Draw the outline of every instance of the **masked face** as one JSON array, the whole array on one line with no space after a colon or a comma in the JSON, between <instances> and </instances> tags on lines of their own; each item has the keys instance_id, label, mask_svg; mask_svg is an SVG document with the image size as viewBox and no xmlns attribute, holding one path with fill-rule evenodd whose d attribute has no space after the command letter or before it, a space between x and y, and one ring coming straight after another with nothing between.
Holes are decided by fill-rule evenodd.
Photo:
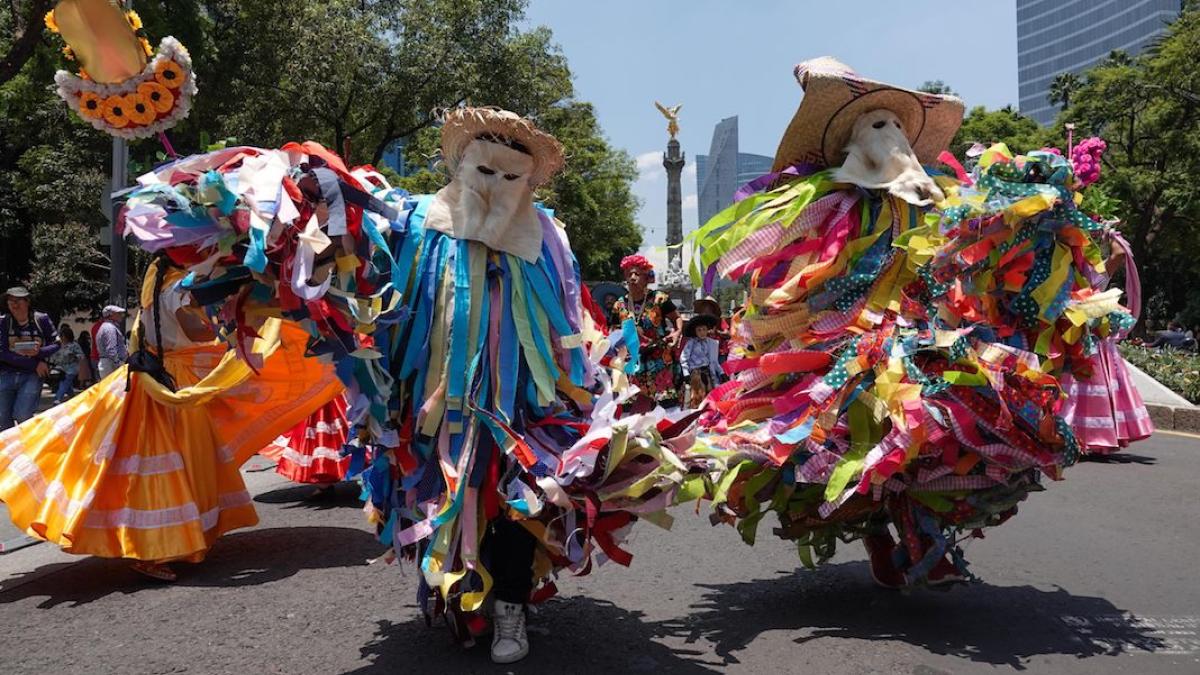
<instances>
[{"instance_id":1,"label":"masked face","mask_svg":"<svg viewBox=\"0 0 1200 675\"><path fill-rule=\"evenodd\" d=\"M542 242L542 225L533 206L532 189L528 179L535 163L531 156L502 144L476 139L468 144L458 163L456 172L450 184L439 193L427 216L427 225L460 238L483 242L493 249L516 255L530 261L536 260L540 254Z\"/></svg>"},{"instance_id":2,"label":"masked face","mask_svg":"<svg viewBox=\"0 0 1200 675\"><path fill-rule=\"evenodd\" d=\"M879 109L863 114L855 122L850 141L846 147L847 159L835 174L835 179L867 188L884 188L897 197L916 205L925 205L944 199L944 195L922 168L910 145L900 120L891 111Z\"/></svg>"}]
</instances>

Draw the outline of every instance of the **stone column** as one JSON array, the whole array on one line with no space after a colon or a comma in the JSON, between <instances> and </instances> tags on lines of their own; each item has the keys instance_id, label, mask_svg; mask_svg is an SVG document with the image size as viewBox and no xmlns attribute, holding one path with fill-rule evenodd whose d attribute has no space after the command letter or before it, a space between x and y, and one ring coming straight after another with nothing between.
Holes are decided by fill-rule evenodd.
<instances>
[{"instance_id":1,"label":"stone column","mask_svg":"<svg viewBox=\"0 0 1200 675\"><path fill-rule=\"evenodd\" d=\"M677 139L671 138L668 143L666 152L663 156L663 165L668 177L666 243L668 247L668 270L682 270L682 249L679 245L683 241L682 218L681 174L686 161Z\"/></svg>"},{"instance_id":2,"label":"stone column","mask_svg":"<svg viewBox=\"0 0 1200 675\"><path fill-rule=\"evenodd\" d=\"M663 164L668 176L666 243L668 247L668 268L658 276L658 289L667 293L681 311L688 312L692 310L694 291L684 267L681 243L683 239L681 181L681 173L686 162L678 141L672 137L663 156Z\"/></svg>"}]
</instances>

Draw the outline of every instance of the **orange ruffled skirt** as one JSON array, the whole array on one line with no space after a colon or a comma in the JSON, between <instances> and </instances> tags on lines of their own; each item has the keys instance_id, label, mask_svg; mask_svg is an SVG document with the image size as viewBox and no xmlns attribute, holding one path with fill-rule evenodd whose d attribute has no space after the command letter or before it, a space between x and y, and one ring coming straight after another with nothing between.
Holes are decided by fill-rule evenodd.
<instances>
[{"instance_id":1,"label":"orange ruffled skirt","mask_svg":"<svg viewBox=\"0 0 1200 675\"><path fill-rule=\"evenodd\" d=\"M232 363L224 345L195 346L167 352L165 367L175 379L178 393L171 392L141 373L134 373L126 392L127 370L123 367L77 397L0 434L0 500L7 505L13 522L31 535L53 542L69 553L159 561L180 560L198 562L221 534L259 522L238 467L283 431L295 425L342 390L330 366L304 358L306 335L300 328L285 322L279 330L279 342L256 373L241 363Z\"/></svg>"}]
</instances>

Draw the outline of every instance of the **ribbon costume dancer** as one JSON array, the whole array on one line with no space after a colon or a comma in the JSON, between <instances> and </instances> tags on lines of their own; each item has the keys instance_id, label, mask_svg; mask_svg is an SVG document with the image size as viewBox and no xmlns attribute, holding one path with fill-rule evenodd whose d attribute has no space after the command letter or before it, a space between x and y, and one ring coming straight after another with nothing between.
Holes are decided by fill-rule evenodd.
<instances>
[{"instance_id":1,"label":"ribbon costume dancer","mask_svg":"<svg viewBox=\"0 0 1200 675\"><path fill-rule=\"evenodd\" d=\"M969 578L959 543L1013 516L1018 502L1040 487L1040 475L1057 480L1081 449L1060 413L1064 396L1059 376L1083 364L1097 337L1129 324L1131 316L1082 272L1104 270L1092 236L1101 226L1076 208L1073 177L1064 159L1044 152L1015 158L1001 146L986 152L973 180L944 149L962 120L959 99L905 90L862 77L831 58L802 63L795 70L805 96L779 147L774 172L744 187L737 202L694 234L700 255L692 275L709 283L717 274L750 281L750 298L737 323L726 370L734 379L709 395L695 454L712 456L718 468L699 485L690 477L682 495L712 497L718 515L753 543L759 521L770 511L779 516L778 536L795 541L806 566L831 557L838 541L864 540L876 583L889 587L956 582ZM940 158L953 166L957 178L921 167Z\"/></svg>"},{"instance_id":2,"label":"ribbon costume dancer","mask_svg":"<svg viewBox=\"0 0 1200 675\"><path fill-rule=\"evenodd\" d=\"M279 150L233 148L181 161L197 180L149 185L131 195L126 225L141 246L192 261L186 287L198 304L221 316L233 317L238 331L252 331L256 317L281 315L308 330L310 356L332 364L347 387L348 419L364 430L366 445L351 456L349 473L362 473L366 511L391 549L383 559L414 558L421 568L420 603L428 615L442 614L465 642L482 628L486 600L494 599L493 660L512 663L527 654L524 605L556 592L550 576L563 569L586 575L596 560L631 561L618 544L636 517L669 527L666 513L688 468L674 454L691 444L658 408L638 416L622 412L630 392L615 392L603 367L611 346L582 306L586 299L564 227L533 200L533 192L563 166L560 144L527 120L507 111L467 107L446 113L441 148L452 179L438 194L413 197L391 187L369 167L349 170L340 158L314 143L290 144Z\"/></svg>"}]
</instances>

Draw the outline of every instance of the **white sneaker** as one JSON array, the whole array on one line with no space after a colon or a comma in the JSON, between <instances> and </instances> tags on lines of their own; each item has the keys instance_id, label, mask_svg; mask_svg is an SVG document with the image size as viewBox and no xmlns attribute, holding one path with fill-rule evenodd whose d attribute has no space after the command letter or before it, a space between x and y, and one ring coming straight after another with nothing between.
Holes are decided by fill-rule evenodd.
<instances>
[{"instance_id":1,"label":"white sneaker","mask_svg":"<svg viewBox=\"0 0 1200 675\"><path fill-rule=\"evenodd\" d=\"M499 664L514 663L524 658L529 653L529 646L525 623L524 605L496 600L494 604L493 626L494 632L491 653L492 662Z\"/></svg>"}]
</instances>

